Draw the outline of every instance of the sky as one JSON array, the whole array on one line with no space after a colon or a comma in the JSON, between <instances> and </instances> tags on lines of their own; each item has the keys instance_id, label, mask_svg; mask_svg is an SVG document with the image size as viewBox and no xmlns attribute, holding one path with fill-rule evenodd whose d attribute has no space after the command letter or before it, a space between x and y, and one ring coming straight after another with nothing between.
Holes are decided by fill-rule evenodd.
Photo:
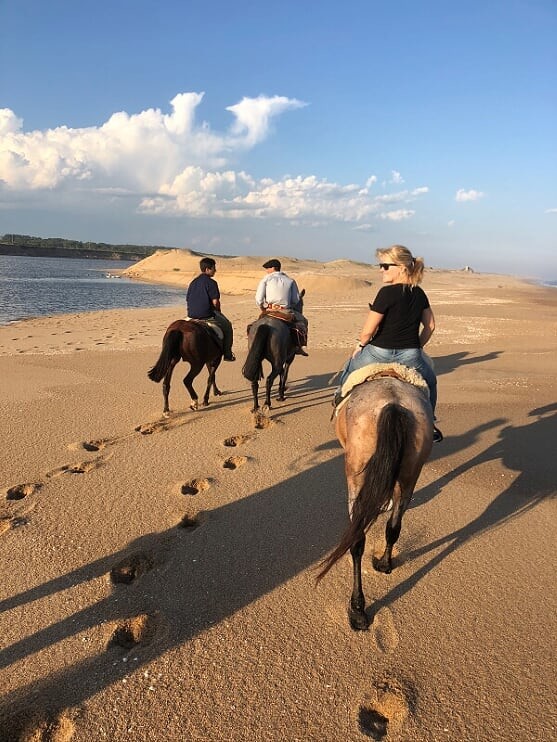
<instances>
[{"instance_id":1,"label":"sky","mask_svg":"<svg viewBox=\"0 0 557 742\"><path fill-rule=\"evenodd\" d=\"M90 241L183 247L219 255L279 255L306 259L375 262L375 250L396 243L406 245L431 267L478 270L557 281L557 2L553 0L381 0L308 1L184 0L0 0L0 232Z\"/></svg>"}]
</instances>

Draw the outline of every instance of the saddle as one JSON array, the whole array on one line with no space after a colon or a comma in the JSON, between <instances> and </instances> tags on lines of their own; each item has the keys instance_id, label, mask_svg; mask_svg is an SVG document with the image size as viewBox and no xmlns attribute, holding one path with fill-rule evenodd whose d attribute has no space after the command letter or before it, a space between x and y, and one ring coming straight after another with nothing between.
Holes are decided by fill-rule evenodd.
<instances>
[{"instance_id":1,"label":"saddle","mask_svg":"<svg viewBox=\"0 0 557 742\"><path fill-rule=\"evenodd\" d=\"M419 372L414 369L398 363L372 363L354 371L349 375L343 384L340 391L340 397L333 414L337 414L340 409L344 404L355 387L365 382L387 377L395 378L415 386L429 399L429 390L426 382Z\"/></svg>"},{"instance_id":2,"label":"saddle","mask_svg":"<svg viewBox=\"0 0 557 742\"><path fill-rule=\"evenodd\" d=\"M197 319L186 317L186 321L198 324L201 327L206 331L212 333L216 338L220 345L222 346L224 335L223 331L213 319Z\"/></svg>"},{"instance_id":3,"label":"saddle","mask_svg":"<svg viewBox=\"0 0 557 742\"><path fill-rule=\"evenodd\" d=\"M292 324L296 321L296 317L294 313L289 310L288 309L276 306L273 306L263 309L260 315L260 318L266 316L272 317Z\"/></svg>"},{"instance_id":4,"label":"saddle","mask_svg":"<svg viewBox=\"0 0 557 742\"><path fill-rule=\"evenodd\" d=\"M292 343L296 346L300 346L301 347L307 345L307 332L300 325L296 324L296 315L292 312L283 308L267 308L262 310L258 318L269 317L277 319L286 322L289 326ZM246 328L246 335L248 336L253 323L249 323Z\"/></svg>"}]
</instances>

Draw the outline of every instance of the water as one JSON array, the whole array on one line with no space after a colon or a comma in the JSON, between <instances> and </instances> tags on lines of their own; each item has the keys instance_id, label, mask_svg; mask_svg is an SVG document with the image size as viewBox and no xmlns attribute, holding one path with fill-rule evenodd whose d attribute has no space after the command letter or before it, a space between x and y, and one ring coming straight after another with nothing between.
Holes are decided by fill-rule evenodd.
<instances>
[{"instance_id":1,"label":"water","mask_svg":"<svg viewBox=\"0 0 557 742\"><path fill-rule=\"evenodd\" d=\"M108 275L128 267L133 263L122 261L12 256L0 255L0 326L27 317L118 308L165 306L185 304L185 290L137 282L124 278L109 278Z\"/></svg>"}]
</instances>

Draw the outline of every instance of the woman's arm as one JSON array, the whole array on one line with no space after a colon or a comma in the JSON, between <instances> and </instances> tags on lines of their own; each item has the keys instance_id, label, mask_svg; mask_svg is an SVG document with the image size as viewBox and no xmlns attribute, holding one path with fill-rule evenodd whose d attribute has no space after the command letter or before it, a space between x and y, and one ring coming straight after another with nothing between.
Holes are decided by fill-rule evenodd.
<instances>
[{"instance_id":1,"label":"woman's arm","mask_svg":"<svg viewBox=\"0 0 557 742\"><path fill-rule=\"evenodd\" d=\"M380 324L383 319L384 315L374 311L370 310L365 322L360 333L358 345L354 351L353 356L358 354L366 344L368 344L375 334Z\"/></svg>"},{"instance_id":2,"label":"woman's arm","mask_svg":"<svg viewBox=\"0 0 557 742\"><path fill-rule=\"evenodd\" d=\"M421 318L421 322L423 326L419 337L420 347L423 348L430 339L435 329L435 320L434 315L430 307L423 310Z\"/></svg>"}]
</instances>

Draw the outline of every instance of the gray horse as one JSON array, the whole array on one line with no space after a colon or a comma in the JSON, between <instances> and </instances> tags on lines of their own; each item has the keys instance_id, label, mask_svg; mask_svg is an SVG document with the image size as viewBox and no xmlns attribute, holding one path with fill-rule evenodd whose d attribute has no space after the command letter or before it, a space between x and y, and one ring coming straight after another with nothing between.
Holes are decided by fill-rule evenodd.
<instances>
[{"instance_id":1,"label":"gray horse","mask_svg":"<svg viewBox=\"0 0 557 742\"><path fill-rule=\"evenodd\" d=\"M422 468L430 454L432 446L433 420L431 406L426 394L415 385L391 376L385 376L362 383L354 388L347 400L339 410L336 419L336 434L345 452L345 470L348 488L350 522L338 545L321 564L322 570L316 579L320 580L349 549L353 564L353 587L349 608L349 620L353 630L366 630L370 624L365 612L365 599L362 588L361 563L365 545L365 533L392 499L392 511L386 526L386 547L381 559L373 559L373 567L384 574L392 571L392 549L400 534L402 517L409 504Z\"/></svg>"}]
</instances>

